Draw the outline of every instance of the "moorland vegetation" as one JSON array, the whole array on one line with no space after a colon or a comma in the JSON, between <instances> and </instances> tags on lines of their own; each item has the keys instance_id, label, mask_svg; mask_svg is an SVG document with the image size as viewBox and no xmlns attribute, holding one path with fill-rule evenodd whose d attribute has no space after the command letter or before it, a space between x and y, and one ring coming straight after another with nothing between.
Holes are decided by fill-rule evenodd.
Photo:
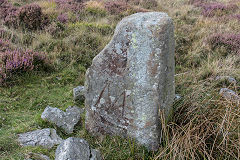
<instances>
[{"instance_id":1,"label":"moorland vegetation","mask_svg":"<svg viewBox=\"0 0 240 160\"><path fill-rule=\"evenodd\" d=\"M76 127L72 136L79 137L86 139L92 147L100 150L104 159L208 159L240 159L240 105L223 98L219 94L220 88L228 88L240 94L240 2L236 0L115 0L0 0L0 130L0 160L21 159L28 157L30 152L46 154L53 159L56 147L50 150L39 147L20 147L16 140L17 134L41 128L50 127L57 129L58 134L63 138L68 137L53 125L43 121L40 117L46 106L50 105L64 110L69 106L76 105L83 107L83 103L75 104L72 97L72 88L84 84L84 77L86 70L91 64L93 57L97 55L111 39L117 23L124 17L139 12L159 11L168 13L172 17L175 27L176 53L175 51L176 71L175 79L176 87L176 93L183 97L179 100L175 101L173 117L167 124L161 115L163 134L163 139L158 152L149 152L144 148L138 145L133 140L106 136L99 138L89 135L84 128L84 114L82 124ZM225 79L216 80L216 76L230 76L238 80L236 84L231 83Z\"/></svg>"}]
</instances>

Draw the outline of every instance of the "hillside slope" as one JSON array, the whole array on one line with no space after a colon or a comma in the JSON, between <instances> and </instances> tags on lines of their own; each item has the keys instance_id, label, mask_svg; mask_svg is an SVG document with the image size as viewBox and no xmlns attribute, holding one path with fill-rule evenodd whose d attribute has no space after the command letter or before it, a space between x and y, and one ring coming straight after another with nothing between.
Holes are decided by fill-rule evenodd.
<instances>
[{"instance_id":1,"label":"hillside slope","mask_svg":"<svg viewBox=\"0 0 240 160\"><path fill-rule=\"evenodd\" d=\"M228 88L240 95L240 2L236 0L157 0L138 0L122 1L94 0L90 1L84 0L75 1L71 0L0 0L0 121L0 160L31 158L30 152L46 154L53 159L56 147L50 150L39 147L20 147L16 140L17 134L41 128L50 127L57 129L58 134L63 138L68 137L53 125L45 122L39 117L47 105L65 110L68 106L77 105L84 108L84 103L75 104L72 97L72 88L84 84L84 75L94 56L98 54L111 39L116 25L123 17L138 12L159 11L166 12L173 18L175 27L176 53L176 73L175 77L176 85L176 93L181 95L181 99L177 100L174 105L174 111L172 120L166 124L162 118L164 139L159 151L155 153L149 152L144 148L135 144L133 140L107 136L98 138L90 136L84 128L84 113L83 116L82 125L77 126L71 136L81 137L87 140L92 147L100 150L104 159L177 159L240 159L240 110L239 103L226 99L219 94L221 88ZM229 77L234 78L237 82L229 81Z\"/></svg>"}]
</instances>

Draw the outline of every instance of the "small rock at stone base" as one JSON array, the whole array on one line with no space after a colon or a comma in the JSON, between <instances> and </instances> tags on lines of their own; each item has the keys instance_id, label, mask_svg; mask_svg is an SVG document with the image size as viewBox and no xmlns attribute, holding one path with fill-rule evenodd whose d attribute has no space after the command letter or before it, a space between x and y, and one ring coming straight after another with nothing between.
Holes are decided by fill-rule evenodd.
<instances>
[{"instance_id":1,"label":"small rock at stone base","mask_svg":"<svg viewBox=\"0 0 240 160\"><path fill-rule=\"evenodd\" d=\"M74 101L84 101L85 97L84 95L85 93L85 87L83 86L79 86L73 89L73 93Z\"/></svg>"},{"instance_id":2,"label":"small rock at stone base","mask_svg":"<svg viewBox=\"0 0 240 160\"><path fill-rule=\"evenodd\" d=\"M181 95L177 94L176 93L174 100L177 101L181 99L182 98Z\"/></svg>"},{"instance_id":3,"label":"small rock at stone base","mask_svg":"<svg viewBox=\"0 0 240 160\"><path fill-rule=\"evenodd\" d=\"M34 153L29 153L28 156L28 158L24 160L33 160L31 159L38 160L49 160L51 159L47 156L42 154Z\"/></svg>"},{"instance_id":4,"label":"small rock at stone base","mask_svg":"<svg viewBox=\"0 0 240 160\"><path fill-rule=\"evenodd\" d=\"M218 80L222 80L226 79L229 83L236 84L237 82L235 78L228 76L218 76L214 79Z\"/></svg>"},{"instance_id":5,"label":"small rock at stone base","mask_svg":"<svg viewBox=\"0 0 240 160\"><path fill-rule=\"evenodd\" d=\"M227 88L222 88L219 93L221 95L227 100L237 103L240 103L240 98L237 94L237 93Z\"/></svg>"},{"instance_id":6,"label":"small rock at stone base","mask_svg":"<svg viewBox=\"0 0 240 160\"><path fill-rule=\"evenodd\" d=\"M91 149L87 141L83 139L79 138L71 137L61 143L58 147L55 154L55 160L101 160L101 155L99 151L95 149Z\"/></svg>"},{"instance_id":7,"label":"small rock at stone base","mask_svg":"<svg viewBox=\"0 0 240 160\"><path fill-rule=\"evenodd\" d=\"M101 160L102 158L101 159L101 154L99 150L95 149L91 149L91 156L90 160Z\"/></svg>"},{"instance_id":8,"label":"small rock at stone base","mask_svg":"<svg viewBox=\"0 0 240 160\"><path fill-rule=\"evenodd\" d=\"M71 107L71 106L66 109L66 112L63 111L57 108L54 108L50 106L47 106L41 116L42 119L50 122L55 124L59 127L63 129L64 129L65 132L69 134L72 133L73 133L74 127L79 121L80 119L80 115L82 112L82 110L78 107L75 106Z\"/></svg>"},{"instance_id":9,"label":"small rock at stone base","mask_svg":"<svg viewBox=\"0 0 240 160\"><path fill-rule=\"evenodd\" d=\"M45 128L47 129L37 130L17 135L19 136L18 140L22 146L41 146L47 148L51 148L55 145L60 144L63 140L56 134L56 130L55 129Z\"/></svg>"}]
</instances>

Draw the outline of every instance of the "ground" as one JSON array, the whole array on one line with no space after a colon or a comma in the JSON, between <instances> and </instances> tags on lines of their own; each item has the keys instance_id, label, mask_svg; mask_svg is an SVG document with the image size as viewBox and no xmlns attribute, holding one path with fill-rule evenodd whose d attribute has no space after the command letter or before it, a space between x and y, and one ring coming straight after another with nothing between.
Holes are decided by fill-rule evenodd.
<instances>
[{"instance_id":1,"label":"ground","mask_svg":"<svg viewBox=\"0 0 240 160\"><path fill-rule=\"evenodd\" d=\"M68 106L77 105L84 108L84 103L77 103L73 102L72 88L84 84L84 75L91 62L92 58L99 53L110 40L112 36L117 23L124 17L137 12L158 11L167 12L173 19L175 27L176 53L176 73L175 77L176 93L182 95L181 99L175 102L172 120L166 123L161 115L164 138L158 152L149 152L143 147L136 144L133 140L107 136L101 137L95 137L88 134L84 127L84 113L81 125L77 126L71 136L85 138L92 147L100 150L104 159L201 159L240 159L240 111L239 104L226 100L219 95L220 88L230 88L239 95L240 91L240 1L220 0L215 1L205 0L151 0L143 1L134 0L129 2L119 1L84 1L58 0L54 1L36 0L11 0L7 3L20 12L14 12L12 19L7 16L1 16L0 35L0 80L1 84L0 91L0 159L6 160L25 159L30 152L46 154L53 160L56 148L49 150L38 147L20 147L16 140L17 134L43 128L54 127L62 138L69 137L55 126L44 121L39 117L47 105L65 110ZM230 83L225 79L216 81L216 76L231 76L237 80L237 84ZM41 7L41 11L32 12L25 7L30 4L36 4ZM2 57L6 56L8 61L21 62L20 66L7 65ZM3 5L0 0L0 16L7 12L10 16L13 11L3 9ZM35 15L42 18L33 20L25 17L21 13ZM13 61L9 55L15 55L18 48L18 57ZM25 63L22 57L28 59L29 63ZM37 57L26 56L34 53ZM26 52L26 48L34 52ZM34 58L33 64L29 64ZM45 22L44 17L48 17Z\"/></svg>"}]
</instances>

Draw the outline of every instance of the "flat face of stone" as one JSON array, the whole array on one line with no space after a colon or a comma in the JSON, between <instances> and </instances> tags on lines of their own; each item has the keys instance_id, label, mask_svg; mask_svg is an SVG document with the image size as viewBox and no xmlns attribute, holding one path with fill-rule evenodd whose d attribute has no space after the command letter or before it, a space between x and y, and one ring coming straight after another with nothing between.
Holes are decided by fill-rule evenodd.
<instances>
[{"instance_id":1,"label":"flat face of stone","mask_svg":"<svg viewBox=\"0 0 240 160\"><path fill-rule=\"evenodd\" d=\"M54 107L47 106L41 116L42 119L50 122L55 124L59 127L65 130L66 133L73 133L74 127L78 122L80 120L80 116L81 112L82 112L80 108L73 106L72 108L71 106L66 109L66 112L63 111L57 108L52 108Z\"/></svg>"},{"instance_id":2,"label":"flat face of stone","mask_svg":"<svg viewBox=\"0 0 240 160\"><path fill-rule=\"evenodd\" d=\"M59 144L63 141L62 140L56 133L56 130L54 129L46 128L46 129L31 131L33 132L22 133L24 134L19 134L19 136L18 140L22 146L41 146L47 148L52 148L54 145Z\"/></svg>"},{"instance_id":3,"label":"flat face of stone","mask_svg":"<svg viewBox=\"0 0 240 160\"><path fill-rule=\"evenodd\" d=\"M167 14L158 12L150 12L146 13L138 13L125 18L117 25L114 35L110 43L94 58L91 66L87 71L86 76L85 87L86 127L88 131L97 134L106 134L128 136L135 138L139 143L144 145L151 150L155 150L159 147L160 134L159 109L165 112L166 118L170 114L172 102L175 96L174 89L174 29L172 20Z\"/></svg>"},{"instance_id":4,"label":"flat face of stone","mask_svg":"<svg viewBox=\"0 0 240 160\"><path fill-rule=\"evenodd\" d=\"M89 160L91 155L90 156L90 151L89 144L83 139L70 137L61 143L58 147L55 154L55 160Z\"/></svg>"}]
</instances>

